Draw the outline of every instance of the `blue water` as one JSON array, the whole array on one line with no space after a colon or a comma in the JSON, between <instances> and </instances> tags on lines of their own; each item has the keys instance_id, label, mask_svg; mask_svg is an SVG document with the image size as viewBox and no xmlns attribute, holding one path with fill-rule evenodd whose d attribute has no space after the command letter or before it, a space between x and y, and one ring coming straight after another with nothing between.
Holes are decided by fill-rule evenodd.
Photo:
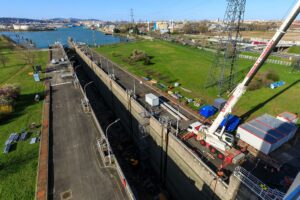
<instances>
[{"instance_id":1,"label":"blue water","mask_svg":"<svg viewBox=\"0 0 300 200\"><path fill-rule=\"evenodd\" d=\"M73 37L74 41L88 43L86 44L93 45L96 43L96 45L118 43L124 40L124 38L117 37L110 35L106 35L101 32L97 31L90 30L83 27L73 27L71 28L60 28L56 30L52 31L22 32L0 32L0 33L9 37L17 43L22 44L30 40L34 43L36 48L47 48L51 44L57 41L61 42L63 44L67 44L68 37Z\"/></svg>"}]
</instances>

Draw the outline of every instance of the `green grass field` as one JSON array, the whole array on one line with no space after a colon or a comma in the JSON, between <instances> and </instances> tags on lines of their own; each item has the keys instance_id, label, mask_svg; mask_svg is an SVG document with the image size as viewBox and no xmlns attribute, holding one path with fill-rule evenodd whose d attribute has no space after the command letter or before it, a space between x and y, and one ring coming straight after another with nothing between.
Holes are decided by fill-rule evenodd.
<instances>
[{"instance_id":1,"label":"green grass field","mask_svg":"<svg viewBox=\"0 0 300 200\"><path fill-rule=\"evenodd\" d=\"M288 53L300 54L300 46L293 46L288 49Z\"/></svg>"},{"instance_id":2,"label":"green grass field","mask_svg":"<svg viewBox=\"0 0 300 200\"><path fill-rule=\"evenodd\" d=\"M4 144L12 132L19 132L23 129L28 129L28 125L35 121L36 125L41 123L42 111L42 100L38 103L34 102L34 95L37 93L42 93L44 89L43 82L35 83L32 76L27 74L32 71L31 66L26 66L20 57L20 53L4 39L0 37L0 53L5 53L9 57L9 61L5 67L0 65L0 86L6 83L13 83L18 84L21 88L21 97L16 101L15 111L6 118L0 121L0 191L0 199L10 200L11 199L34 199L36 183L39 144L29 144L30 138L23 142L19 141L13 146L11 151L7 154L3 154ZM47 60L48 52L36 52L36 64L42 64L42 67L45 67ZM31 137L36 136L36 132L31 133Z\"/></svg>"},{"instance_id":3,"label":"green grass field","mask_svg":"<svg viewBox=\"0 0 300 200\"><path fill-rule=\"evenodd\" d=\"M180 89L178 89L184 96L191 97L197 97L204 98L208 103L212 103L217 96L217 89L205 89L204 85L207 79L208 73L214 58L214 54L206 51L163 41L137 41L139 42L126 43L103 46L96 50L122 66L129 71L139 76L149 76L165 84L170 84L178 81L183 87L192 91L192 93L188 93ZM260 71L265 71L269 69L273 69L280 75L280 79L287 83L285 86L272 90L268 88L264 88L254 91L247 91L235 108L234 113L241 116L243 115L252 118L264 113L269 113L274 115L284 111L300 113L300 98L299 94L300 88L300 73L290 73L290 69L284 66L272 64L265 64ZM134 49L143 50L149 55L153 56L152 65L145 65L138 63L131 65L122 60L129 56ZM239 59L238 63L239 69L252 66L253 61Z\"/></svg>"}]
</instances>

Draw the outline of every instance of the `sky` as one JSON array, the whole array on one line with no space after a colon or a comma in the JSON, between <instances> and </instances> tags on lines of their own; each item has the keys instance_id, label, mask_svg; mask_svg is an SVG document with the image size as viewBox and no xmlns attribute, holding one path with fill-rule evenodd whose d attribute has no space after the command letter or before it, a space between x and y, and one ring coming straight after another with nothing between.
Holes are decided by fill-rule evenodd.
<instances>
[{"instance_id":1,"label":"sky","mask_svg":"<svg viewBox=\"0 0 300 200\"><path fill-rule=\"evenodd\" d=\"M16 17L38 19L47 19L59 17L66 18L96 19L113 21L130 20L130 9L133 8L134 17L135 21L142 20L147 20L151 21L156 20L192 20L215 19L223 19L227 2L226 0L1 0L0 17ZM276 19L283 19L288 13L297 0L247 0L246 6L245 17L246 20L252 20L261 19L265 20Z\"/></svg>"}]
</instances>

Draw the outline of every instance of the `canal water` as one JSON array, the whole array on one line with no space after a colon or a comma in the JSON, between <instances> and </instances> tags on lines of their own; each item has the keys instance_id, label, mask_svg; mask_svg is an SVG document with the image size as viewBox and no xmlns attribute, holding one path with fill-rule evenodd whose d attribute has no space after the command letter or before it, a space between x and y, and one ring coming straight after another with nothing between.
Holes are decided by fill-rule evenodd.
<instances>
[{"instance_id":1,"label":"canal water","mask_svg":"<svg viewBox=\"0 0 300 200\"><path fill-rule=\"evenodd\" d=\"M68 37L72 37L75 41L79 42L83 42L92 45L99 45L117 43L124 41L128 41L126 39L110 35L106 35L103 33L98 31L94 31L81 26L81 27L64 28L60 28L56 30L52 31L37 31L15 32L0 32L0 33L9 37L17 43L25 45L30 43L34 44L34 47L39 48L47 48L51 44L58 41L63 44L67 44Z\"/></svg>"}]
</instances>

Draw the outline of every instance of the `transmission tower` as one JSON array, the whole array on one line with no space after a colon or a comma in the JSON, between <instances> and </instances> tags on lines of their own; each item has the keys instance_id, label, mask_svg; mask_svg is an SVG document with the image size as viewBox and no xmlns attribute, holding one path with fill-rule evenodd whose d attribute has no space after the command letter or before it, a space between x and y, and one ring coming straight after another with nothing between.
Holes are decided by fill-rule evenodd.
<instances>
[{"instance_id":1,"label":"transmission tower","mask_svg":"<svg viewBox=\"0 0 300 200\"><path fill-rule=\"evenodd\" d=\"M236 85L238 80L237 73L237 69L236 62L238 54L238 49L237 44L241 37L240 32L240 28L242 21L243 23L246 1L247 0L227 0L227 6L225 14L222 25L219 27L222 27L220 32L222 33L219 39L217 50L215 57L214 62L211 67L205 87L207 88L217 86L218 88L218 94L219 96L228 91L231 91Z\"/></svg>"},{"instance_id":2,"label":"transmission tower","mask_svg":"<svg viewBox=\"0 0 300 200\"><path fill-rule=\"evenodd\" d=\"M134 11L131 7L130 11L131 23L134 24Z\"/></svg>"}]
</instances>

